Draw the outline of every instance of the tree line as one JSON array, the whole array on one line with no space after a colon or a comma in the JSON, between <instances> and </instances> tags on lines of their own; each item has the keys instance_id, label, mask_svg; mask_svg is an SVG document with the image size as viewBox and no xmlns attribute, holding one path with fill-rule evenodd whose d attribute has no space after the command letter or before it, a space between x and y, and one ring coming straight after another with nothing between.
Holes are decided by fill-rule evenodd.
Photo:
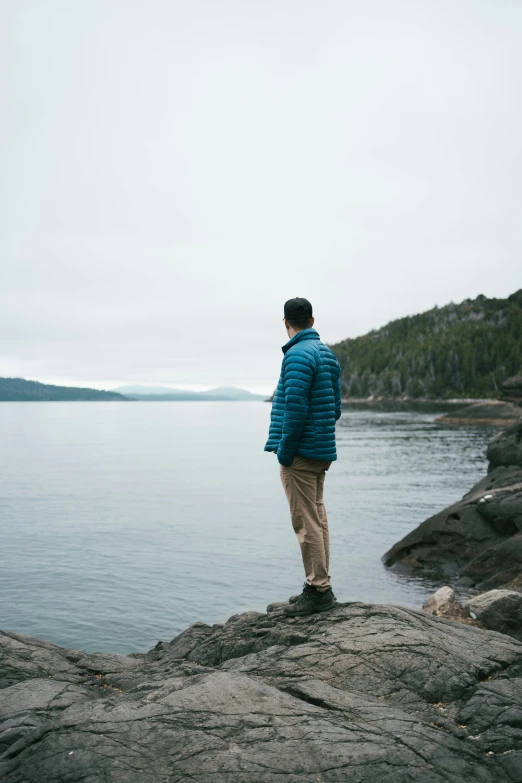
<instances>
[{"instance_id":1,"label":"tree line","mask_svg":"<svg viewBox=\"0 0 522 783\"><path fill-rule=\"evenodd\" d=\"M453 303L424 313L391 322L384 327L357 338L345 340L331 347L341 362L343 393L345 397L366 398L372 396L396 398L495 398L500 395L503 381L517 373L522 363L522 289L505 299L488 298L482 295L458 304Z\"/></svg>"}]
</instances>

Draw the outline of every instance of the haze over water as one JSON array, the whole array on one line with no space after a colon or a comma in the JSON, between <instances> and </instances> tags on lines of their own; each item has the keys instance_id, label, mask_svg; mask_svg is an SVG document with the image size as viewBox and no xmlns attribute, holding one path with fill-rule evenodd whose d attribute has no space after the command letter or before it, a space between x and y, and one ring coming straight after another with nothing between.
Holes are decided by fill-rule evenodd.
<instances>
[{"instance_id":1,"label":"haze over water","mask_svg":"<svg viewBox=\"0 0 522 783\"><path fill-rule=\"evenodd\" d=\"M235 613L248 610L264 611L267 603L284 599L304 582L301 561L280 480L276 456L263 452L271 405L260 403L142 403L5 403L0 406L0 551L1 629L32 635L73 648L119 652L145 651L161 639L169 640L195 621L222 622ZM333 587L339 599L394 603L419 608L433 585L397 577L386 570L379 560L387 549L425 518L462 496L486 471L485 448L492 431L479 428L445 429L433 423L437 414L344 410L338 429L338 459L327 476L325 496L331 531Z\"/></svg>"}]
</instances>

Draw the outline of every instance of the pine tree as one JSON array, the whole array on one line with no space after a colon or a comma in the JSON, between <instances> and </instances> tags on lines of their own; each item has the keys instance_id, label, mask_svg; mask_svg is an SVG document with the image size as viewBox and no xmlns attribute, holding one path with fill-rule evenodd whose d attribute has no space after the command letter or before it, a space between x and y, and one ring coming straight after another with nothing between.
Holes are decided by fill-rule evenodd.
<instances>
[{"instance_id":1,"label":"pine tree","mask_svg":"<svg viewBox=\"0 0 522 783\"><path fill-rule=\"evenodd\" d=\"M345 340L331 347L339 358L343 372L342 379L344 394L351 397L384 396L394 398L406 397L413 398L495 398L500 395L503 382L517 373L522 363L522 289L505 299L490 299L481 294L474 300L468 299L459 304L450 304L418 315L397 320L380 329L358 338Z\"/></svg>"}]
</instances>

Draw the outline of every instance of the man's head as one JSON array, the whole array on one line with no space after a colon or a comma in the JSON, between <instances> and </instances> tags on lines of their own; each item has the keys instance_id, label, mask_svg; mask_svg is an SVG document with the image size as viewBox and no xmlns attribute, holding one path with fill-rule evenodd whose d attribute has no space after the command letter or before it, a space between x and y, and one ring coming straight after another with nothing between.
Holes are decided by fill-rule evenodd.
<instances>
[{"instance_id":1,"label":"man's head","mask_svg":"<svg viewBox=\"0 0 522 783\"><path fill-rule=\"evenodd\" d=\"M287 333L290 338L301 331L313 327L314 321L312 307L311 303L306 299L300 297L296 297L287 301L284 306L284 320Z\"/></svg>"}]
</instances>

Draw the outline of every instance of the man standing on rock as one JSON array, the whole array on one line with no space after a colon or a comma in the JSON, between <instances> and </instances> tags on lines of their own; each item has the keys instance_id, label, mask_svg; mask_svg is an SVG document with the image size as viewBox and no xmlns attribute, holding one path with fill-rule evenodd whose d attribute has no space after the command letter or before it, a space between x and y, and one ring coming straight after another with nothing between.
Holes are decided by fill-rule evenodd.
<instances>
[{"instance_id":1,"label":"man standing on rock","mask_svg":"<svg viewBox=\"0 0 522 783\"><path fill-rule=\"evenodd\" d=\"M326 472L336 458L335 424L341 415L340 365L333 352L323 343L314 327L312 304L306 299L297 297L286 302L284 306L284 322L289 339L282 349L284 355L279 382L273 399L270 428L265 450L277 454L282 482L290 508L292 524L300 546L306 579L302 593L298 596L292 596L284 610L287 615L305 615L332 609L336 600L330 585L328 521L323 501L323 491Z\"/></svg>"}]
</instances>

